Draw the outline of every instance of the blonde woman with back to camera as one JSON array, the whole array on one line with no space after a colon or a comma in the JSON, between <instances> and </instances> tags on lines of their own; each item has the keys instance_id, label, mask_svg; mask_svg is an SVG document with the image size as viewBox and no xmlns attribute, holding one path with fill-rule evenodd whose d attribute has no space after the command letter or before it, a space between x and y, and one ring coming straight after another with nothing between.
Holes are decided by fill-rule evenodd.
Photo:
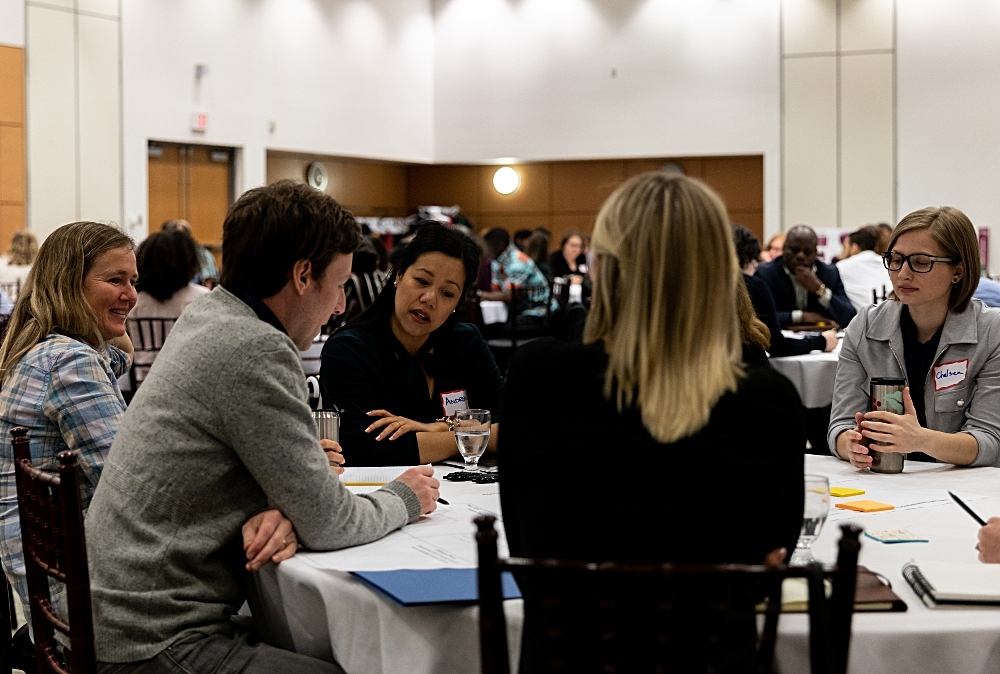
<instances>
[{"instance_id":1,"label":"blonde woman with back to camera","mask_svg":"<svg viewBox=\"0 0 1000 674\"><path fill-rule=\"evenodd\" d=\"M769 337L763 325L741 323L756 321L741 278L727 214L719 198L704 183L682 176L648 172L623 183L601 208L594 230L593 298L582 345L539 339L517 350L505 383L504 426L499 448L504 525L512 555L603 561L758 563L782 559L798 538L802 517L804 428L799 398L789 381L768 367L759 345ZM740 663L754 651L754 608L749 600L735 611L732 639L709 649L695 620L675 642L684 645L676 660L704 670L705 664L684 659L710 650L728 664ZM730 526L745 506L746 484L765 495L768 505L750 525ZM537 671L542 659L527 636L522 651L522 672ZM524 588L526 636L539 609L531 587ZM587 640L581 639L578 665L585 669L596 657ZM757 433L761 419L782 419L777 432ZM604 484L603 468L614 465L611 471L636 477ZM539 468L541 460L566 467L557 473ZM744 346L759 356L745 359Z\"/></svg>"},{"instance_id":2,"label":"blonde woman with back to camera","mask_svg":"<svg viewBox=\"0 0 1000 674\"><path fill-rule=\"evenodd\" d=\"M895 229L883 258L893 287L893 297L858 314L847 328L838 364L828 440L836 455L862 469L872 466L868 443L880 441L879 452L910 453L909 458L944 462L959 465L1000 466L1000 310L991 309L972 297L981 275L977 232L965 214L952 207L919 209L903 218ZM902 415L884 411L870 412L869 385L873 378L905 379Z\"/></svg>"}]
</instances>

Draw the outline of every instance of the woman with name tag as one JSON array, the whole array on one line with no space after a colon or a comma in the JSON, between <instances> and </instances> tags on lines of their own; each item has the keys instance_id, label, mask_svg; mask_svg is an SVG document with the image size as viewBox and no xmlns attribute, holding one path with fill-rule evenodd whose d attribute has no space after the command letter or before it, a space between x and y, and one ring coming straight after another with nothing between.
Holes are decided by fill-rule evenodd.
<instances>
[{"instance_id":1,"label":"woman with name tag","mask_svg":"<svg viewBox=\"0 0 1000 674\"><path fill-rule=\"evenodd\" d=\"M980 276L980 255L976 230L966 215L951 207L920 209L904 217L895 229L883 259L893 287L893 297L858 314L847 329L839 359L828 440L836 455L859 468L872 467L868 444L879 441L879 452L909 453L909 459L934 460L959 465L1000 466L1000 313L972 297ZM874 378L905 379L902 414L885 411L870 412L869 383Z\"/></svg>"},{"instance_id":2,"label":"woman with name tag","mask_svg":"<svg viewBox=\"0 0 1000 674\"><path fill-rule=\"evenodd\" d=\"M780 561L796 542L802 520L804 424L801 403L792 383L770 368L763 350L769 338L744 289L725 206L700 180L653 171L630 179L615 191L599 211L594 231L593 297L582 344L540 339L521 347L512 359L504 393L504 429L498 454L504 527L512 555L595 561L707 563ZM711 653L736 668L752 652L755 638L753 600L735 600L727 639L709 646L695 616L673 636L670 648L678 647L677 671L706 671L705 662L685 661ZM532 587L522 586L525 599L525 631L520 672L547 671L543 654L534 647L531 624L545 611ZM696 586L695 605L711 603L719 588ZM747 432L767 418L782 419L777 432ZM612 463L612 489L595 469ZM733 527L733 517L754 507L752 519ZM595 637L594 644L580 643L582 658L601 640ZM569 587L567 597L582 591Z\"/></svg>"},{"instance_id":3,"label":"woman with name tag","mask_svg":"<svg viewBox=\"0 0 1000 674\"><path fill-rule=\"evenodd\" d=\"M341 408L341 442L346 463L353 466L410 465L440 461L458 453L451 421L457 411L472 408L491 410L493 422L499 420L503 381L489 349L475 326L457 321L456 310L477 275L480 252L471 238L434 222L423 225L402 252L381 293L363 315L328 340L322 351L321 384L324 406ZM487 451L495 451L498 425L494 424Z\"/></svg>"}]
</instances>

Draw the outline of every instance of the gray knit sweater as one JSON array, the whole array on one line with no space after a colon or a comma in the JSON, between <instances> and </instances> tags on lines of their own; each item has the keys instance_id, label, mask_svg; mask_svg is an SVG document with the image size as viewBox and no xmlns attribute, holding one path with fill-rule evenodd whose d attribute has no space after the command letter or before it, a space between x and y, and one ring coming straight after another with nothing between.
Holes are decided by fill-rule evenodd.
<instances>
[{"instance_id":1,"label":"gray knit sweater","mask_svg":"<svg viewBox=\"0 0 1000 674\"><path fill-rule=\"evenodd\" d=\"M314 433L301 362L291 338L258 318L252 309L220 287L190 305L176 323L158 358L125 414L88 513L86 524L97 656L102 662L132 662L153 657L185 632L226 633L233 628L229 619L243 603L248 579L240 529L246 520L268 506L277 507L293 522L301 544L323 551L374 541L419 516L419 502L410 488L396 481L367 496L351 495L332 471Z\"/></svg>"}]
</instances>

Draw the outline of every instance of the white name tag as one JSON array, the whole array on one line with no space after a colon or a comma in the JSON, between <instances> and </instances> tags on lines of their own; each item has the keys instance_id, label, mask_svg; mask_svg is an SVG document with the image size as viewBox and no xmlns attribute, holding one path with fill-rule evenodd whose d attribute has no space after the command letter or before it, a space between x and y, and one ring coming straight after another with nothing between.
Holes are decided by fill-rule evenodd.
<instances>
[{"instance_id":1,"label":"white name tag","mask_svg":"<svg viewBox=\"0 0 1000 674\"><path fill-rule=\"evenodd\" d=\"M966 377L968 366L968 359L944 363L933 368L934 384L935 391L939 391L951 388L961 383Z\"/></svg>"},{"instance_id":2,"label":"white name tag","mask_svg":"<svg viewBox=\"0 0 1000 674\"><path fill-rule=\"evenodd\" d=\"M447 417L452 417L459 411L465 410L469 409L467 391L465 390L455 390L457 391L446 392L441 394L443 414Z\"/></svg>"}]
</instances>

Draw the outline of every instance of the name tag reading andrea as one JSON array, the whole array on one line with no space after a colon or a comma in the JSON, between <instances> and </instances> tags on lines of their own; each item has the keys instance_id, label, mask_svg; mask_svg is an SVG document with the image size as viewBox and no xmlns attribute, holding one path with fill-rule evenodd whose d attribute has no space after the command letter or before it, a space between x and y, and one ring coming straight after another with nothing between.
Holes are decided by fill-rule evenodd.
<instances>
[{"instance_id":1,"label":"name tag reading andrea","mask_svg":"<svg viewBox=\"0 0 1000 674\"><path fill-rule=\"evenodd\" d=\"M459 411L469 409L467 392L465 389L447 392L441 394L442 406L444 416L448 417L452 417Z\"/></svg>"},{"instance_id":2,"label":"name tag reading andrea","mask_svg":"<svg viewBox=\"0 0 1000 674\"><path fill-rule=\"evenodd\" d=\"M933 368L934 384L935 391L940 391L955 387L963 381L966 377L968 366L968 359L943 363Z\"/></svg>"}]
</instances>

